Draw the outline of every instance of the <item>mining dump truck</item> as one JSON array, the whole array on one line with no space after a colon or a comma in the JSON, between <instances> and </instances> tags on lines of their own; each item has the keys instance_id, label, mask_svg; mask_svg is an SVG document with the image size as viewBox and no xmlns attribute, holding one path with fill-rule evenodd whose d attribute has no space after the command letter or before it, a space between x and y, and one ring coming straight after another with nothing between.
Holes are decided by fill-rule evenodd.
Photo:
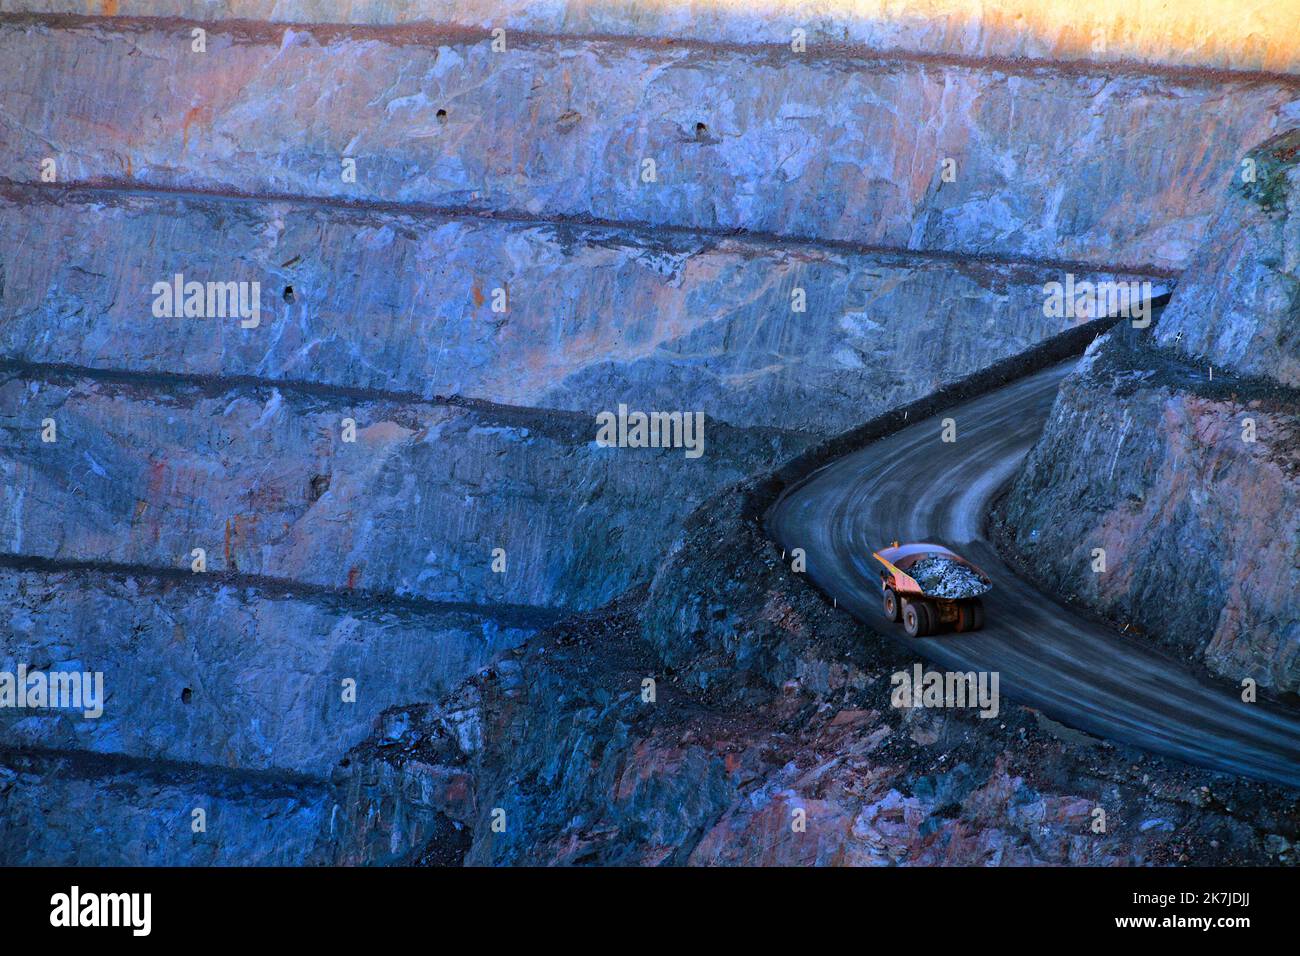
<instances>
[{"instance_id":1,"label":"mining dump truck","mask_svg":"<svg viewBox=\"0 0 1300 956\"><path fill-rule=\"evenodd\" d=\"M885 568L881 571L884 614L893 622L902 621L907 634L912 637L927 636L947 625L957 632L977 631L985 623L982 596L992 589L991 581L978 567L943 546L925 543L894 544L872 554Z\"/></svg>"}]
</instances>

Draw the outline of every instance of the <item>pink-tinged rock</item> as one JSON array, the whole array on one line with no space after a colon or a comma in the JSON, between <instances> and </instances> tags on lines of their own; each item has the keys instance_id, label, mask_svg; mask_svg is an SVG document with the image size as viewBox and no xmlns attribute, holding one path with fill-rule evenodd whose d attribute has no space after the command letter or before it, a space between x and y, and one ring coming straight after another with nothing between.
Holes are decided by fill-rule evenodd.
<instances>
[{"instance_id":1,"label":"pink-tinged rock","mask_svg":"<svg viewBox=\"0 0 1300 956\"><path fill-rule=\"evenodd\" d=\"M991 1L912 0L904 7L888 0L772 0L761 3L722 2L614 3L575 0L349 0L345 3L303 0L8 0L5 10L114 16L180 17L199 20L260 19L302 23L407 24L426 22L471 26L487 34L491 30L551 32L575 35L601 33L713 43L770 44L788 48L798 29L804 32L810 56L851 43L919 53L1113 63L1135 62L1169 66L1293 70L1300 66L1300 14L1288 5L1262 0L1183 0L1175 4L1156 0L1077 3L1069 0L1004 0Z\"/></svg>"},{"instance_id":2,"label":"pink-tinged rock","mask_svg":"<svg viewBox=\"0 0 1300 956\"><path fill-rule=\"evenodd\" d=\"M1215 393L1199 368L1173 367L1153 356L1151 372L1116 370L1105 346L1064 383L1049 423L1013 486L1005 510L1013 544L1033 571L1062 591L1077 595L1131 632L1171 645L1236 683L1247 676L1285 691L1300 687L1300 410L1284 397L1234 398L1228 383ZM1106 571L1094 571L1095 548L1105 549Z\"/></svg>"},{"instance_id":3,"label":"pink-tinged rock","mask_svg":"<svg viewBox=\"0 0 1300 956\"><path fill-rule=\"evenodd\" d=\"M212 25L205 53L192 53L189 25L170 22L116 24L107 19L70 27L17 21L0 24L0 62L22 63L25 69L0 72L0 160L13 179L36 182L45 157L57 158L60 182L111 178L141 186L315 195L350 200L414 201L540 216L585 217L715 229L741 229L915 248L1179 268L1208 221L1244 144L1267 138L1298 93L1289 80L1091 74L920 61L863 61L860 65L728 48L713 51L543 38L495 54L486 42L463 39L427 46L397 38L265 25ZM343 158L357 160L356 182L342 177ZM948 158L956 160L955 182L941 176Z\"/></svg>"},{"instance_id":4,"label":"pink-tinged rock","mask_svg":"<svg viewBox=\"0 0 1300 956\"><path fill-rule=\"evenodd\" d=\"M1178 288L1157 330L1158 341L1210 366L1247 375L1264 377L1292 387L1300 386L1300 128L1273 138L1247 153L1197 253L1179 282Z\"/></svg>"}]
</instances>

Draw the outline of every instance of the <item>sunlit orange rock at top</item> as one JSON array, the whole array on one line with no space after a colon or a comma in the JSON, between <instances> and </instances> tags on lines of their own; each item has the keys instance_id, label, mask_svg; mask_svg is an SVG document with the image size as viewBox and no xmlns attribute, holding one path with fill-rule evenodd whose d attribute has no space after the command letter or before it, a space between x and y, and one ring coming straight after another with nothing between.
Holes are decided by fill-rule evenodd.
<instances>
[{"instance_id":1,"label":"sunlit orange rock at top","mask_svg":"<svg viewBox=\"0 0 1300 956\"><path fill-rule=\"evenodd\" d=\"M612 8L626 11L633 6L652 16L699 24L721 13L751 23L759 35L768 34L776 27L805 21L829 37L839 28L842 40L921 52L1056 59L1132 60L1160 64L1283 71L1300 70L1300 0L808 0L698 0L682 4L673 0L650 0L633 5L613 4ZM570 12L580 7L595 17L603 2L570 2Z\"/></svg>"},{"instance_id":2,"label":"sunlit orange rock at top","mask_svg":"<svg viewBox=\"0 0 1300 956\"><path fill-rule=\"evenodd\" d=\"M175 16L208 20L235 18L292 22L372 24L450 23L549 32L593 32L741 43L786 41L795 27L806 30L811 44L833 40L908 52L1072 60L1131 61L1177 66L1300 72L1300 0L9 0L8 11L136 16Z\"/></svg>"},{"instance_id":3,"label":"sunlit orange rock at top","mask_svg":"<svg viewBox=\"0 0 1300 956\"><path fill-rule=\"evenodd\" d=\"M1300 0L1022 0L888 0L872 3L843 3L859 15L885 23L928 23L948 31L940 42L943 47L981 55L1110 60L1121 59L1181 65L1289 71L1300 67Z\"/></svg>"}]
</instances>

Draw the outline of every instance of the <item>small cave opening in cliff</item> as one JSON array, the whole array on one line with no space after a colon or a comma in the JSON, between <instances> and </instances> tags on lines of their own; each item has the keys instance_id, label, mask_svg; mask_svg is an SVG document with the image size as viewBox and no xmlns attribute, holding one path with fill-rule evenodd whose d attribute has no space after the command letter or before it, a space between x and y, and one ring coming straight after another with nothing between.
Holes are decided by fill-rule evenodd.
<instances>
[{"instance_id":1,"label":"small cave opening in cliff","mask_svg":"<svg viewBox=\"0 0 1300 956\"><path fill-rule=\"evenodd\" d=\"M322 475L318 474L313 476L309 482L308 497L310 501L314 502L319 500L329 489L331 480L329 475Z\"/></svg>"},{"instance_id":2,"label":"small cave opening in cliff","mask_svg":"<svg viewBox=\"0 0 1300 956\"><path fill-rule=\"evenodd\" d=\"M181 690L181 699L182 703L187 705L192 702L193 695L192 688L186 687Z\"/></svg>"},{"instance_id":3,"label":"small cave opening in cliff","mask_svg":"<svg viewBox=\"0 0 1300 956\"><path fill-rule=\"evenodd\" d=\"M286 303L293 303L295 300L295 292L292 285L285 285L282 295L283 299Z\"/></svg>"}]
</instances>

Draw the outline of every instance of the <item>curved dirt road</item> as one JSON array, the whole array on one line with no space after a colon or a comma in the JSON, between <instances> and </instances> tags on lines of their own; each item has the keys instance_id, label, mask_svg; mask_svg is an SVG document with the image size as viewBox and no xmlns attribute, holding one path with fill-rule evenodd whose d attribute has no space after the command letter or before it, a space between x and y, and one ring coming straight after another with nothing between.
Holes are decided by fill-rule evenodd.
<instances>
[{"instance_id":1,"label":"curved dirt road","mask_svg":"<svg viewBox=\"0 0 1300 956\"><path fill-rule=\"evenodd\" d=\"M1229 686L1209 685L1178 662L1079 615L1017 578L982 534L982 524L991 499L1013 473L1041 431L1069 362L1029 377L898 432L827 465L785 493L767 513L767 530L785 549L805 548L808 576L841 606L882 633L890 633L942 669L998 671L1001 693L1078 729L1222 771L1300 787L1300 714L1241 701ZM995 584L985 601L987 622L983 631L912 639L882 614L878 564L870 553L894 540L944 543L984 568ZM940 439L942 416L956 420L957 442L944 444Z\"/></svg>"}]
</instances>

